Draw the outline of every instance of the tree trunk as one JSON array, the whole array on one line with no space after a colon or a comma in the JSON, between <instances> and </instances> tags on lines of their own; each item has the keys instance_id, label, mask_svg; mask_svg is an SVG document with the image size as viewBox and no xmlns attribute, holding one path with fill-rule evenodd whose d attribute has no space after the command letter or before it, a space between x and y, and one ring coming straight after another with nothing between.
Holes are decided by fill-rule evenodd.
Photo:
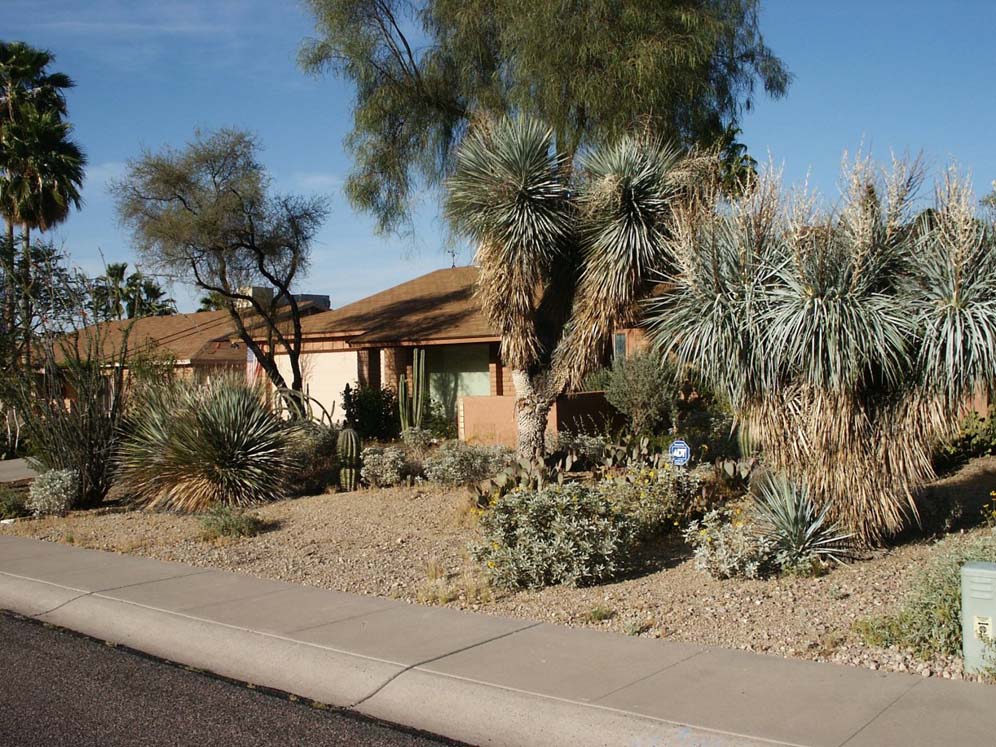
<instances>
[{"instance_id":1,"label":"tree trunk","mask_svg":"<svg viewBox=\"0 0 996 747\"><path fill-rule=\"evenodd\" d=\"M541 459L546 455L545 436L548 416L555 400L555 395L551 395L544 383L536 377L531 377L526 371L513 370L512 377L516 392L515 407L518 452L521 457L528 459Z\"/></svg>"},{"instance_id":2,"label":"tree trunk","mask_svg":"<svg viewBox=\"0 0 996 747\"><path fill-rule=\"evenodd\" d=\"M16 249L13 222L8 220L6 224L6 241L3 258L4 284L3 331L10 349L4 352L11 356L3 361L4 367L17 365L15 352L17 348L15 324L16 325L17 286L16 271Z\"/></svg>"},{"instance_id":3,"label":"tree trunk","mask_svg":"<svg viewBox=\"0 0 996 747\"><path fill-rule=\"evenodd\" d=\"M30 227L25 224L22 228L23 238L23 266L21 274L21 304L23 343L23 363L25 371L32 371L31 351L32 321L33 310L32 305L32 290L33 276L31 262Z\"/></svg>"}]
</instances>

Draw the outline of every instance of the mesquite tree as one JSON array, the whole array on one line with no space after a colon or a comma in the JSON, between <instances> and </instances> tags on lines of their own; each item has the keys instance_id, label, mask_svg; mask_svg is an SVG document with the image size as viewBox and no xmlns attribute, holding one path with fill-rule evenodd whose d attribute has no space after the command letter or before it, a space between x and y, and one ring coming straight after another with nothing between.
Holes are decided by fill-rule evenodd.
<instances>
[{"instance_id":1,"label":"mesquite tree","mask_svg":"<svg viewBox=\"0 0 996 747\"><path fill-rule=\"evenodd\" d=\"M209 135L198 135L183 151L167 148L157 153L148 153L129 163L127 175L113 186L121 221L130 227L142 259L159 273L186 282L213 296L229 313L239 335L277 390L302 391L303 381L299 359L302 345L300 309L291 288L307 267L313 238L328 212L324 199L270 194L270 177L257 159L258 143L244 131L224 129ZM292 380L287 383L277 367L276 353L288 355ZM270 299L255 296L248 289L255 284L266 284L276 290ZM296 409L296 398L287 403Z\"/></svg>"}]
</instances>

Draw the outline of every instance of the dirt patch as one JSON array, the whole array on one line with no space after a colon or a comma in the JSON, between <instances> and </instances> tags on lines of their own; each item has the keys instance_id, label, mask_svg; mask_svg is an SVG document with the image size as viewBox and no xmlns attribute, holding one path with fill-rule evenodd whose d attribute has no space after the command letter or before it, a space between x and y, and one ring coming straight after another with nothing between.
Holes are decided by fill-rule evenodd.
<instances>
[{"instance_id":1,"label":"dirt patch","mask_svg":"<svg viewBox=\"0 0 996 747\"><path fill-rule=\"evenodd\" d=\"M836 569L824 577L717 581L694 569L688 550L676 536L661 541L646 554L648 566L632 578L591 588L554 587L538 591L503 592L487 589L466 550L475 536L466 493L433 489L393 488L303 498L263 506L255 511L275 528L252 538L211 542L203 541L198 517L106 509L0 526L0 532L228 570L337 590L471 609L486 613L803 658L955 678L962 676L959 660L917 661L898 651L867 648L850 629L855 620L894 611L909 577L929 553L932 541L920 540L874 553L869 559Z\"/></svg>"}]
</instances>

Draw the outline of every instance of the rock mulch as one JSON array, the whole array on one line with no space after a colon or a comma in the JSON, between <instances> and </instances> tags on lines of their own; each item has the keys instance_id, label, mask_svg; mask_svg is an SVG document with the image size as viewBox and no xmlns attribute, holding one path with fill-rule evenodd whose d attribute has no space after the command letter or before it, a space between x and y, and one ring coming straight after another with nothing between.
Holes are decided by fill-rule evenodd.
<instances>
[{"instance_id":1,"label":"rock mulch","mask_svg":"<svg viewBox=\"0 0 996 747\"><path fill-rule=\"evenodd\" d=\"M110 509L74 513L66 517L28 520L0 527L1 532L251 574L262 577L351 592L391 597L416 602L443 604L485 613L754 651L767 654L959 679L965 677L959 660L919 661L899 651L868 648L851 629L856 619L893 612L910 575L929 553L931 542L917 541L884 551L820 577L717 581L694 569L688 549L676 537L661 542L651 555L654 565L635 577L591 588L555 587L537 591L503 592L487 589L466 550L476 534L467 510L469 499L463 492L413 488L394 488L302 498L263 506L255 511L274 526L259 536L236 540L204 541L197 517Z\"/></svg>"}]
</instances>

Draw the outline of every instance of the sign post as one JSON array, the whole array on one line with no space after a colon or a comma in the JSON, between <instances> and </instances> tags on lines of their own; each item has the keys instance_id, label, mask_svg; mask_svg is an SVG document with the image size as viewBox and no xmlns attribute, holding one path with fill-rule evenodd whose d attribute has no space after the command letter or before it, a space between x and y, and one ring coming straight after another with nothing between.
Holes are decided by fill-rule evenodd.
<instances>
[{"instance_id":1,"label":"sign post","mask_svg":"<svg viewBox=\"0 0 996 747\"><path fill-rule=\"evenodd\" d=\"M683 440L675 440L669 447L668 451L671 461L674 466L683 466L687 465L691 457L691 450L688 444Z\"/></svg>"}]
</instances>

